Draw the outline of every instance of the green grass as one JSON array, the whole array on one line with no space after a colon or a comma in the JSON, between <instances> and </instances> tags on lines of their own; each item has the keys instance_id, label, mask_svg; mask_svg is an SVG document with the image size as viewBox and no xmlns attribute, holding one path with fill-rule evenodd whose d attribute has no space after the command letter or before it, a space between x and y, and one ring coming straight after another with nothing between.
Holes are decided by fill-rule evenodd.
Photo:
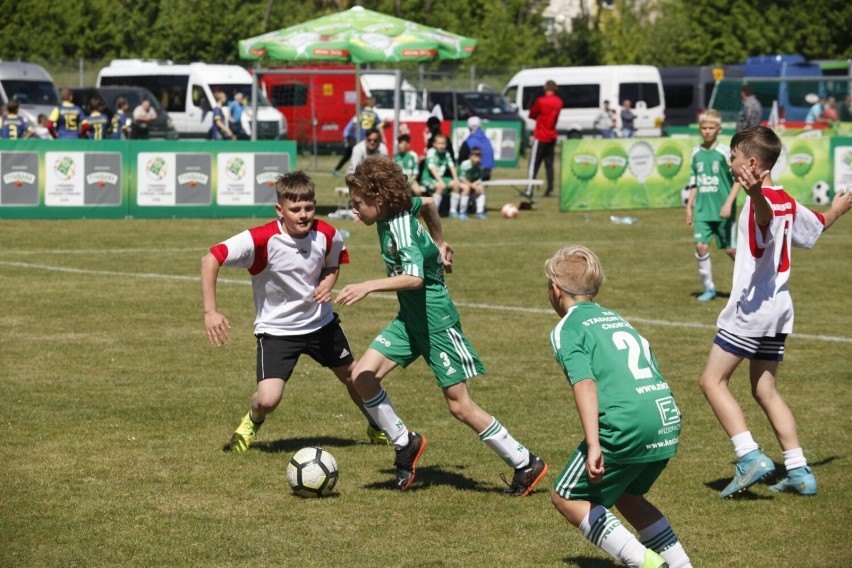
<instances>
[{"instance_id":1,"label":"green grass","mask_svg":"<svg viewBox=\"0 0 852 568\"><path fill-rule=\"evenodd\" d=\"M780 375L780 388L798 418L801 438L821 487L817 497L771 496L763 483L742 500L721 501L717 493L733 473L733 451L697 387L723 300L700 305L693 297L700 290L690 236L680 210L636 211L637 225L611 225L608 213L559 213L552 199L510 221L499 218L500 204L517 199L508 187L490 194L491 218L483 222L444 221L445 233L456 250L456 270L447 280L468 334L490 373L470 384L474 399L552 466L546 484L527 499L505 499L497 495L509 470L468 429L450 417L436 384L422 361L391 375L384 383L406 424L430 437L414 489L405 494L391 490L393 451L366 444L365 424L332 374L306 359L299 363L280 408L268 419L253 450L236 456L222 450L254 390L253 307L246 273L224 269L219 289L220 309L232 320L232 342L222 349L208 345L203 328L198 277L200 259L209 246L261 220L0 221L0 481L0 566L575 566L594 568L614 565L555 512L546 489L582 436L569 388L551 355L547 337L557 319L547 304L542 263L560 244L585 242L600 254L608 278L598 300L630 318L652 345L685 418L679 453L648 496L667 514L696 567L850 566L850 431L852 415L848 281L852 222L844 218L810 251L795 251L791 286L797 307L796 325ZM318 500L296 499L285 485L287 457L305 445L322 445L335 455L342 471L336 496ZM381 294L338 311L357 354L397 311L394 297ZM374 229L340 220L335 225L348 229L352 263L344 268L338 285L383 275ZM770 428L749 395L746 372L739 370L733 387L757 439L778 463L782 458ZM717 288L729 290L732 263L713 251ZM324 212L334 207L333 177L316 173ZM323 158L325 172L334 158Z\"/></svg>"}]
</instances>

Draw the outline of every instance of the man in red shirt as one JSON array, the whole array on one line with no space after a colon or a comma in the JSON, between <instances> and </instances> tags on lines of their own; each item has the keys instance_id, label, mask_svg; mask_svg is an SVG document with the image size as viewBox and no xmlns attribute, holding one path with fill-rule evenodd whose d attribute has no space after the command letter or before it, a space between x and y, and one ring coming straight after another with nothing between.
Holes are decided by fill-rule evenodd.
<instances>
[{"instance_id":1,"label":"man in red shirt","mask_svg":"<svg viewBox=\"0 0 852 568\"><path fill-rule=\"evenodd\" d=\"M557 94L558 88L554 81L548 80L544 86L545 93L534 102L529 112L529 117L536 120L533 136L534 137L529 165L529 179L535 179L543 159L545 166L547 182L545 197L551 196L553 191L554 171L553 167L554 149L558 134L556 128L557 121L563 105L561 97ZM527 188L527 195L531 198L533 193L532 186Z\"/></svg>"}]
</instances>

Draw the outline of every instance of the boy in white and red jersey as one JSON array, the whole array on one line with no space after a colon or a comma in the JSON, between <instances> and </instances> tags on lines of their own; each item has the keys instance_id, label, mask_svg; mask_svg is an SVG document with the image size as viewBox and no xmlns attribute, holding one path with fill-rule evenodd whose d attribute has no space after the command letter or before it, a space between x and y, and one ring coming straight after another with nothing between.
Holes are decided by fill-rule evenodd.
<instances>
[{"instance_id":1,"label":"boy in white and red jersey","mask_svg":"<svg viewBox=\"0 0 852 568\"><path fill-rule=\"evenodd\" d=\"M231 451L245 451L250 446L265 418L280 403L284 388L301 354L307 354L323 366L329 367L348 390L351 398L369 420L368 433L372 442L387 444L386 436L371 420L352 384L351 373L356 363L338 318L332 309L331 292L339 274L340 265L349 262L342 235L333 226L314 218L316 205L314 182L300 170L280 176L276 181L277 203L274 208L279 218L261 226L246 230L211 248L202 260L201 277L205 326L209 342L220 347L229 341L230 322L217 308L216 287L220 265L244 268L251 274L254 301L256 309L255 334L257 341L257 390L251 401L250 409L230 439Z\"/></svg>"},{"instance_id":2,"label":"boy in white and red jersey","mask_svg":"<svg viewBox=\"0 0 852 568\"><path fill-rule=\"evenodd\" d=\"M772 186L770 172L782 149L781 141L771 129L759 126L740 131L732 138L730 164L735 180L749 194L738 220L738 242L731 295L717 322L718 332L699 383L717 418L731 439L738 459L734 479L721 493L721 497L731 497L775 471L773 461L763 453L747 428L743 412L727 387L732 374L745 357L751 362L749 371L753 395L771 423L783 452L786 477L769 488L774 493L788 491L810 496L817 492L817 484L799 443L795 419L776 388L777 369L783 357L786 337L792 332L793 318L792 300L787 286L791 269L792 247L811 248L823 232L852 207L852 192L839 192L828 211L823 214L811 211L788 195L781 187Z\"/></svg>"}]
</instances>

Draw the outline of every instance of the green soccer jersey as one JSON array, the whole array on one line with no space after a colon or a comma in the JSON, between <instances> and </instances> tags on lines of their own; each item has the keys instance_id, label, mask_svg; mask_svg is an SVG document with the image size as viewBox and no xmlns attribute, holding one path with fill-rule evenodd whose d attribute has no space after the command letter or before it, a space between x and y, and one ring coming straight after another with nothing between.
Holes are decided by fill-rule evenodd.
<instances>
[{"instance_id":1,"label":"green soccer jersey","mask_svg":"<svg viewBox=\"0 0 852 568\"><path fill-rule=\"evenodd\" d=\"M693 220L698 221L721 221L720 210L729 196L734 183L729 164L730 151L729 147L723 144L717 144L708 150L701 145L695 147L692 152L690 185L696 187L697 191L694 203L694 213ZM735 211L732 210L731 218L736 218Z\"/></svg>"},{"instance_id":2,"label":"green soccer jersey","mask_svg":"<svg viewBox=\"0 0 852 568\"><path fill-rule=\"evenodd\" d=\"M550 339L554 355L572 386L585 379L594 380L598 391L600 441L605 460L621 463L638 463L656 461L675 456L681 428L681 417L669 387L659 372L648 342L625 320L617 313L590 302L583 302L573 306L552 332Z\"/></svg>"},{"instance_id":3,"label":"green soccer jersey","mask_svg":"<svg viewBox=\"0 0 852 568\"><path fill-rule=\"evenodd\" d=\"M455 165L452 157L447 151L440 153L434 148L429 148L426 154L424 168L422 176L423 185L430 187L434 185L436 180L431 171L430 166L434 167L437 171L439 176L443 178L447 178L451 176L450 165Z\"/></svg>"},{"instance_id":4,"label":"green soccer jersey","mask_svg":"<svg viewBox=\"0 0 852 568\"><path fill-rule=\"evenodd\" d=\"M415 180L419 172L419 157L415 152L410 151L405 153L399 153L395 154L393 160L400 165L403 173L409 181Z\"/></svg>"},{"instance_id":5,"label":"green soccer jersey","mask_svg":"<svg viewBox=\"0 0 852 568\"><path fill-rule=\"evenodd\" d=\"M480 166L472 163L470 159L467 159L462 162L459 168L459 179L466 180L472 182L480 180L482 176L482 171Z\"/></svg>"},{"instance_id":6,"label":"green soccer jersey","mask_svg":"<svg viewBox=\"0 0 852 568\"><path fill-rule=\"evenodd\" d=\"M444 269L439 249L423 225L417 220L423 201L418 197L413 197L411 209L397 214L390 218L376 223L381 249L381 254L386 266L388 277L404 274L420 277L424 280L424 284L420 289L399 291L397 295L400 305L399 317L413 332L426 333L442 331L451 327L458 322L459 316L455 306L450 297L444 281Z\"/></svg>"}]
</instances>

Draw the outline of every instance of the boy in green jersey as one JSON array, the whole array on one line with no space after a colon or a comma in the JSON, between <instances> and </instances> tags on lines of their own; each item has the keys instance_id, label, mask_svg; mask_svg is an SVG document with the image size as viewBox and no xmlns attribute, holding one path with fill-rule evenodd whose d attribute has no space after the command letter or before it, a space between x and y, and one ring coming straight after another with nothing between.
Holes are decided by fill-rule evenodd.
<instances>
[{"instance_id":1,"label":"boy in green jersey","mask_svg":"<svg viewBox=\"0 0 852 568\"><path fill-rule=\"evenodd\" d=\"M420 195L424 192L417 180L419 172L419 158L416 152L410 150L410 134L400 134L397 139L397 151L394 155L393 159L400 167L408 180L411 191L414 195Z\"/></svg>"},{"instance_id":2,"label":"boy in green jersey","mask_svg":"<svg viewBox=\"0 0 852 568\"><path fill-rule=\"evenodd\" d=\"M485 208L485 196L484 187L482 183L482 149L475 147L470 151L470 157L462 162L459 168L459 176L461 188L461 196L459 206L459 218L465 221L468 217L467 214L471 192L475 197L477 219L486 219Z\"/></svg>"},{"instance_id":3,"label":"boy in green jersey","mask_svg":"<svg viewBox=\"0 0 852 568\"><path fill-rule=\"evenodd\" d=\"M360 164L346 179L354 209L363 224L376 226L388 277L344 286L336 298L336 304L351 305L373 292L396 292L400 307L398 315L373 341L354 371L355 388L363 399L366 410L388 436L396 450L396 484L401 491L408 490L415 478L416 464L427 444L426 438L409 430L396 412L387 393L380 386L381 379L398 366L406 367L420 357L430 366L444 394L450 413L473 430L485 444L515 470L512 482L503 495L519 496L528 495L549 470L544 462L515 440L500 422L476 404L469 396L466 381L485 372L483 365L462 331L459 315L445 285L443 273L452 267L452 249L443 239L441 224L434 200L428 197L412 197L401 169L388 158L372 157ZM416 219L422 216L429 232Z\"/></svg>"},{"instance_id":4,"label":"boy in green jersey","mask_svg":"<svg viewBox=\"0 0 852 568\"><path fill-rule=\"evenodd\" d=\"M703 143L692 149L690 191L686 209L686 225L694 228L695 254L704 291L697 297L698 301L710 301L716 297L710 255L709 244L714 237L718 246L734 260L736 244L736 202L739 186L733 179L728 163L730 159L730 147L717 142L721 129L721 116L717 110L710 109L699 115L699 125Z\"/></svg>"},{"instance_id":5,"label":"boy in green jersey","mask_svg":"<svg viewBox=\"0 0 852 568\"><path fill-rule=\"evenodd\" d=\"M558 511L590 541L616 559L631 567L687 567L692 565L665 516L644 497L676 451L680 433L681 417L669 387L659 372L648 342L619 314L593 302L604 279L603 270L594 252L578 244L561 247L545 264L550 305L562 319L552 332L550 340L553 353L572 388L585 439L574 452L554 483L551 499ZM638 540L609 510L614 504L639 534Z\"/></svg>"},{"instance_id":6,"label":"boy in green jersey","mask_svg":"<svg viewBox=\"0 0 852 568\"><path fill-rule=\"evenodd\" d=\"M445 192L449 191L451 198L450 212L451 216L458 216L457 210L460 197L460 185L453 156L447 151L448 143L447 137L441 133L436 133L432 139L432 147L428 149L424 161L424 166L421 178L422 185L427 194L431 195L439 209Z\"/></svg>"}]
</instances>

